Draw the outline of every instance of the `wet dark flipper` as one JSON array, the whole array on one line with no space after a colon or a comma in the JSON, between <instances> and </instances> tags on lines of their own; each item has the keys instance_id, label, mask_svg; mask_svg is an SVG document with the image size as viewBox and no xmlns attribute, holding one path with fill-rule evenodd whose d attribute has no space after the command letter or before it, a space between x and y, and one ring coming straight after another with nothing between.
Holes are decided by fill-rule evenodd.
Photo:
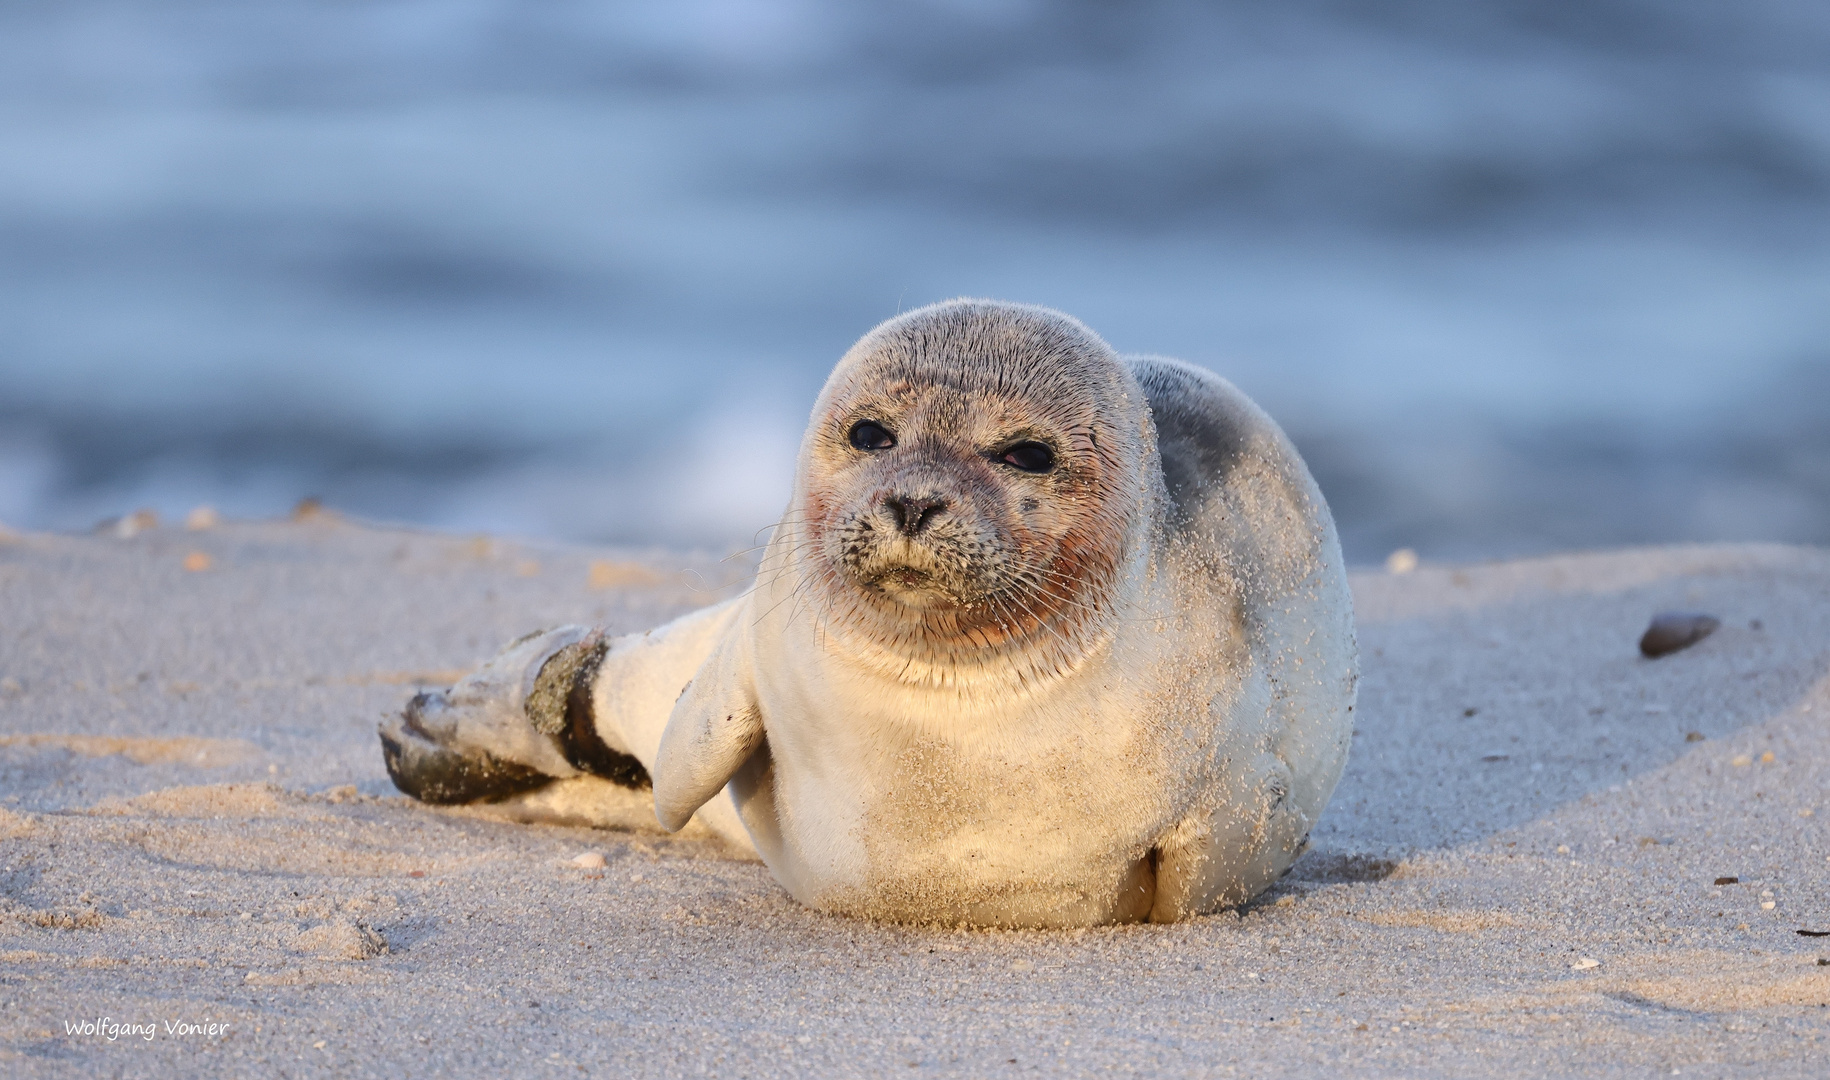
<instances>
[{"instance_id":1,"label":"wet dark flipper","mask_svg":"<svg viewBox=\"0 0 1830 1080\"><path fill-rule=\"evenodd\" d=\"M443 804L499 801L533 790L553 780L591 774L628 788L649 788L648 773L636 759L606 744L595 728L592 686L609 645L600 632L574 626L531 634L512 643L492 661L445 692L417 694L400 714L383 724L379 733L388 770L398 789L423 801Z\"/></svg>"},{"instance_id":2,"label":"wet dark flipper","mask_svg":"<svg viewBox=\"0 0 1830 1080\"><path fill-rule=\"evenodd\" d=\"M380 735L386 767L397 788L416 799L432 804L455 804L502 800L544 785L554 779L531 767L504 760L483 749L458 750L442 746L426 737L426 733L415 723L415 715L434 695L418 694L398 720L381 728Z\"/></svg>"},{"instance_id":3,"label":"wet dark flipper","mask_svg":"<svg viewBox=\"0 0 1830 1080\"><path fill-rule=\"evenodd\" d=\"M622 786L638 789L650 789L652 784L648 770L632 755L612 748L602 738L597 727L593 689L599 668L610 645L600 640L580 662L571 678L565 703L564 722L559 733L561 748L568 761L581 770Z\"/></svg>"},{"instance_id":4,"label":"wet dark flipper","mask_svg":"<svg viewBox=\"0 0 1830 1080\"><path fill-rule=\"evenodd\" d=\"M652 785L647 771L635 757L612 748L601 738L596 725L593 685L610 644L599 635L595 635L557 651L544 663L524 707L533 729L553 738L566 760L576 769L626 787L645 789Z\"/></svg>"}]
</instances>

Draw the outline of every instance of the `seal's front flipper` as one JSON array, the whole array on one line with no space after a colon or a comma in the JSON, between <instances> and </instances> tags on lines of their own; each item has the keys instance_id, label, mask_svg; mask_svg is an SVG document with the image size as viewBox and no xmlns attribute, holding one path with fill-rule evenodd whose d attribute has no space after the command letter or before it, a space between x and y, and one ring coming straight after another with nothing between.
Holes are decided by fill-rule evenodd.
<instances>
[{"instance_id":1,"label":"seal's front flipper","mask_svg":"<svg viewBox=\"0 0 1830 1080\"><path fill-rule=\"evenodd\" d=\"M765 743L764 723L739 635L726 635L695 675L674 706L661 739L654 770L655 807L658 819L669 832L683 828L697 810L720 792Z\"/></svg>"},{"instance_id":2,"label":"seal's front flipper","mask_svg":"<svg viewBox=\"0 0 1830 1080\"><path fill-rule=\"evenodd\" d=\"M501 800L536 788L550 781L591 773L630 787L647 786L646 770L632 758L605 744L594 727L590 683L607 647L600 634L585 627L569 626L525 636L446 692L417 694L400 715L383 724L379 732L390 777L401 790L428 803L459 803Z\"/></svg>"}]
</instances>

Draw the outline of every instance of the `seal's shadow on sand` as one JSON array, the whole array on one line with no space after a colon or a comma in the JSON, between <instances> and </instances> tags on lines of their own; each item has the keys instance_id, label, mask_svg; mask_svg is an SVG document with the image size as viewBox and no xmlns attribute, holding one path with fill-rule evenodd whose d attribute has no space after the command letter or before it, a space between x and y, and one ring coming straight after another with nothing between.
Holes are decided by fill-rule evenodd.
<instances>
[{"instance_id":1,"label":"seal's shadow on sand","mask_svg":"<svg viewBox=\"0 0 1830 1080\"><path fill-rule=\"evenodd\" d=\"M1316 884L1384 879L1411 852L1462 845L1544 817L1555 808L1617 787L1693 753L1723 753L1718 740L1793 708L1830 670L1821 628L1823 553L1774 546L1758 566L1732 565L1723 549L1700 547L1559 557L1490 567L1422 571L1404 578L1370 574L1354 575L1363 674L1353 749L1343 780L1312 837L1312 850L1292 869L1291 880ZM1652 661L1640 657L1636 643L1653 613L1675 609L1708 611L1723 621L1715 634L1685 650Z\"/></svg>"}]
</instances>

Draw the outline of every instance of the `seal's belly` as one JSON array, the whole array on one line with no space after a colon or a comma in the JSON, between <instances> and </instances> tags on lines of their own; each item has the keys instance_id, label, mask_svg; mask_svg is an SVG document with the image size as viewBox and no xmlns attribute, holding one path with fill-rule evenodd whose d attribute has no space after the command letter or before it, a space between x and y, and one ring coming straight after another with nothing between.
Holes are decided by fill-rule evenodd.
<instances>
[{"instance_id":1,"label":"seal's belly","mask_svg":"<svg viewBox=\"0 0 1830 1080\"><path fill-rule=\"evenodd\" d=\"M1076 926L1147 918L1154 893L1147 854L1129 851L1137 845L1059 850L1043 846L1024 848L997 838L961 837L955 842L882 844L872 851L861 882L836 875L814 894L813 906L847 914L893 920L1019 927Z\"/></svg>"},{"instance_id":2,"label":"seal's belly","mask_svg":"<svg viewBox=\"0 0 1830 1080\"><path fill-rule=\"evenodd\" d=\"M917 742L873 760L869 769L835 773L789 769L778 774L777 804L786 854L799 865L789 868L806 903L827 910L884 919L1018 926L1081 925L1146 917L1151 907L1149 848L1171 821L1163 794L1171 788L1144 763L1118 756L1061 752L1023 755L1020 759L967 753L938 742Z\"/></svg>"}]
</instances>

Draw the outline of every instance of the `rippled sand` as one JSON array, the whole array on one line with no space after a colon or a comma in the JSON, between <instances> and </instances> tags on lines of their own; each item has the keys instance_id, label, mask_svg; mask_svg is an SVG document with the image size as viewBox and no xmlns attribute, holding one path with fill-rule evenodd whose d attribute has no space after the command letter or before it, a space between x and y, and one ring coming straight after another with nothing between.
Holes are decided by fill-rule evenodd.
<instances>
[{"instance_id":1,"label":"rippled sand","mask_svg":"<svg viewBox=\"0 0 1830 1080\"><path fill-rule=\"evenodd\" d=\"M1307 857L1249 909L1167 927L1011 933L875 925L811 913L713 841L636 831L516 825L484 810L430 810L395 794L382 767L373 724L421 684L437 686L528 628L583 619L630 631L729 593L742 570L711 557L596 551L369 529L324 518L110 538L14 535L0 546L0 1072L23 1077L270 1075L1297 1075L1820 1075L1830 1043L1830 963L1830 901L1830 552L1772 546L1671 547L1355 577L1365 673L1353 759ZM1669 608L1711 612L1723 626L1691 649L1648 662L1634 648L1649 616Z\"/></svg>"}]
</instances>

